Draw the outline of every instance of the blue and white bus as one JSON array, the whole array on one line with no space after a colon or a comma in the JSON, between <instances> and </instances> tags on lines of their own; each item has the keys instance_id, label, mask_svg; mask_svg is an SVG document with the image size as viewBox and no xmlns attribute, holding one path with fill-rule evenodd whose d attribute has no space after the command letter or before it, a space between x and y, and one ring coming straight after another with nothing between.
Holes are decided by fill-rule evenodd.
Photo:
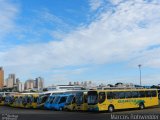
<instances>
[{"instance_id":1,"label":"blue and white bus","mask_svg":"<svg viewBox=\"0 0 160 120\"><path fill-rule=\"evenodd\" d=\"M47 100L44 104L44 108L47 109L52 109L52 104L56 96L57 95L53 95L49 96Z\"/></svg>"},{"instance_id":2,"label":"blue and white bus","mask_svg":"<svg viewBox=\"0 0 160 120\"><path fill-rule=\"evenodd\" d=\"M51 106L54 110L58 110L62 111L64 108L65 107L67 98L73 94L63 94L61 95L57 95L51 105Z\"/></svg>"}]
</instances>

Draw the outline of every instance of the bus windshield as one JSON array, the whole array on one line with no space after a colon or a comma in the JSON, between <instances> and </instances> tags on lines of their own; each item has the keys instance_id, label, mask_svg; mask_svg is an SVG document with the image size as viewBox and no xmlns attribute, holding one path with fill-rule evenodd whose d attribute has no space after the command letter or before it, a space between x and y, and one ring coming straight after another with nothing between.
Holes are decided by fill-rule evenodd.
<instances>
[{"instance_id":1,"label":"bus windshield","mask_svg":"<svg viewBox=\"0 0 160 120\"><path fill-rule=\"evenodd\" d=\"M88 105L94 105L98 103L98 95L96 91L89 91L88 93L88 97L87 102L88 100Z\"/></svg>"},{"instance_id":2,"label":"bus windshield","mask_svg":"<svg viewBox=\"0 0 160 120\"><path fill-rule=\"evenodd\" d=\"M55 97L55 98L53 102L55 104L57 104L59 101L61 97L59 96Z\"/></svg>"},{"instance_id":3,"label":"bus windshield","mask_svg":"<svg viewBox=\"0 0 160 120\"><path fill-rule=\"evenodd\" d=\"M48 102L49 103L53 104L52 103L54 102L55 96L53 98L52 96Z\"/></svg>"},{"instance_id":4,"label":"bus windshield","mask_svg":"<svg viewBox=\"0 0 160 120\"><path fill-rule=\"evenodd\" d=\"M76 104L80 105L83 104L83 92L80 92L76 94Z\"/></svg>"},{"instance_id":5,"label":"bus windshield","mask_svg":"<svg viewBox=\"0 0 160 120\"><path fill-rule=\"evenodd\" d=\"M66 103L66 105L70 105L72 103L74 96L75 95L71 95L67 98Z\"/></svg>"},{"instance_id":6,"label":"bus windshield","mask_svg":"<svg viewBox=\"0 0 160 120\"><path fill-rule=\"evenodd\" d=\"M46 102L49 103L50 103L51 99L52 101L52 96L48 97L48 98Z\"/></svg>"},{"instance_id":7,"label":"bus windshield","mask_svg":"<svg viewBox=\"0 0 160 120\"><path fill-rule=\"evenodd\" d=\"M47 100L48 96L47 95L43 95L43 96L38 97L37 102L39 104L43 103Z\"/></svg>"},{"instance_id":8,"label":"bus windshield","mask_svg":"<svg viewBox=\"0 0 160 120\"><path fill-rule=\"evenodd\" d=\"M42 96L39 96L37 100L37 103L40 104L42 100Z\"/></svg>"}]
</instances>

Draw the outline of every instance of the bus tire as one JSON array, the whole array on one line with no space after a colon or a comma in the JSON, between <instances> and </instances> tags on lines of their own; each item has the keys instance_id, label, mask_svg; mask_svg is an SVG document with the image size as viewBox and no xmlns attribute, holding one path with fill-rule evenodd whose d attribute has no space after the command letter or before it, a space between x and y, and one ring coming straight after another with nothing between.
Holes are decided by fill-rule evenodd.
<instances>
[{"instance_id":1,"label":"bus tire","mask_svg":"<svg viewBox=\"0 0 160 120\"><path fill-rule=\"evenodd\" d=\"M139 105L139 109L142 110L145 108L144 103L140 103Z\"/></svg>"},{"instance_id":2,"label":"bus tire","mask_svg":"<svg viewBox=\"0 0 160 120\"><path fill-rule=\"evenodd\" d=\"M114 111L114 106L113 105L109 105L108 108L108 112L110 112L110 113Z\"/></svg>"}]
</instances>

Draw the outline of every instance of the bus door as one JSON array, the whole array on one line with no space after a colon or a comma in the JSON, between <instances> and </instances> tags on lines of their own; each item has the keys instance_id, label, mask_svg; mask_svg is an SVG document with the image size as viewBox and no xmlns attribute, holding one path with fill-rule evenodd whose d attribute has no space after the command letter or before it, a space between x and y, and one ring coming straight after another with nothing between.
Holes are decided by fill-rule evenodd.
<instances>
[{"instance_id":1,"label":"bus door","mask_svg":"<svg viewBox=\"0 0 160 120\"><path fill-rule=\"evenodd\" d=\"M99 92L98 94L98 98L99 108L102 110L106 110L107 106L106 101L106 93L104 92Z\"/></svg>"}]
</instances>

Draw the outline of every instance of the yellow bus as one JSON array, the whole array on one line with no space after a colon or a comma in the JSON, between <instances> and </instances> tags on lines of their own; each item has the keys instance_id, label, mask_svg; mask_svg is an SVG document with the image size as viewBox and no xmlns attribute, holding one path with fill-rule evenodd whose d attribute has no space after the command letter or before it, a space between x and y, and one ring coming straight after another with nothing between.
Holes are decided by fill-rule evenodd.
<instances>
[{"instance_id":1,"label":"yellow bus","mask_svg":"<svg viewBox=\"0 0 160 120\"><path fill-rule=\"evenodd\" d=\"M77 92L75 98L75 104L76 102L75 108L74 110L80 111L78 110L82 111L86 111L88 109L87 102L87 92L85 91L81 91L83 92Z\"/></svg>"},{"instance_id":2,"label":"yellow bus","mask_svg":"<svg viewBox=\"0 0 160 120\"><path fill-rule=\"evenodd\" d=\"M37 99L39 95L37 94L28 94L30 95L26 95L25 98L25 104L26 102L25 108L37 108L38 104L37 103Z\"/></svg>"},{"instance_id":3,"label":"yellow bus","mask_svg":"<svg viewBox=\"0 0 160 120\"><path fill-rule=\"evenodd\" d=\"M158 101L158 91L155 89L124 89L122 90L119 89L115 90L102 90L88 91L88 97L87 101L88 105L88 110L91 111L106 111L113 112L114 110L121 109L136 108L143 109L146 107L155 106L159 104Z\"/></svg>"},{"instance_id":4,"label":"yellow bus","mask_svg":"<svg viewBox=\"0 0 160 120\"><path fill-rule=\"evenodd\" d=\"M18 102L19 104L19 96L15 96L14 99L15 99L12 105L10 106L13 107L18 107L19 106Z\"/></svg>"},{"instance_id":5,"label":"yellow bus","mask_svg":"<svg viewBox=\"0 0 160 120\"><path fill-rule=\"evenodd\" d=\"M71 95L67 98L65 108L64 106L64 110L69 110L70 111L75 110L76 106L75 95L73 95L75 94Z\"/></svg>"},{"instance_id":6,"label":"yellow bus","mask_svg":"<svg viewBox=\"0 0 160 120\"><path fill-rule=\"evenodd\" d=\"M19 107L19 100L22 95L20 94L14 94L13 97L12 103L9 105L12 107Z\"/></svg>"}]
</instances>

